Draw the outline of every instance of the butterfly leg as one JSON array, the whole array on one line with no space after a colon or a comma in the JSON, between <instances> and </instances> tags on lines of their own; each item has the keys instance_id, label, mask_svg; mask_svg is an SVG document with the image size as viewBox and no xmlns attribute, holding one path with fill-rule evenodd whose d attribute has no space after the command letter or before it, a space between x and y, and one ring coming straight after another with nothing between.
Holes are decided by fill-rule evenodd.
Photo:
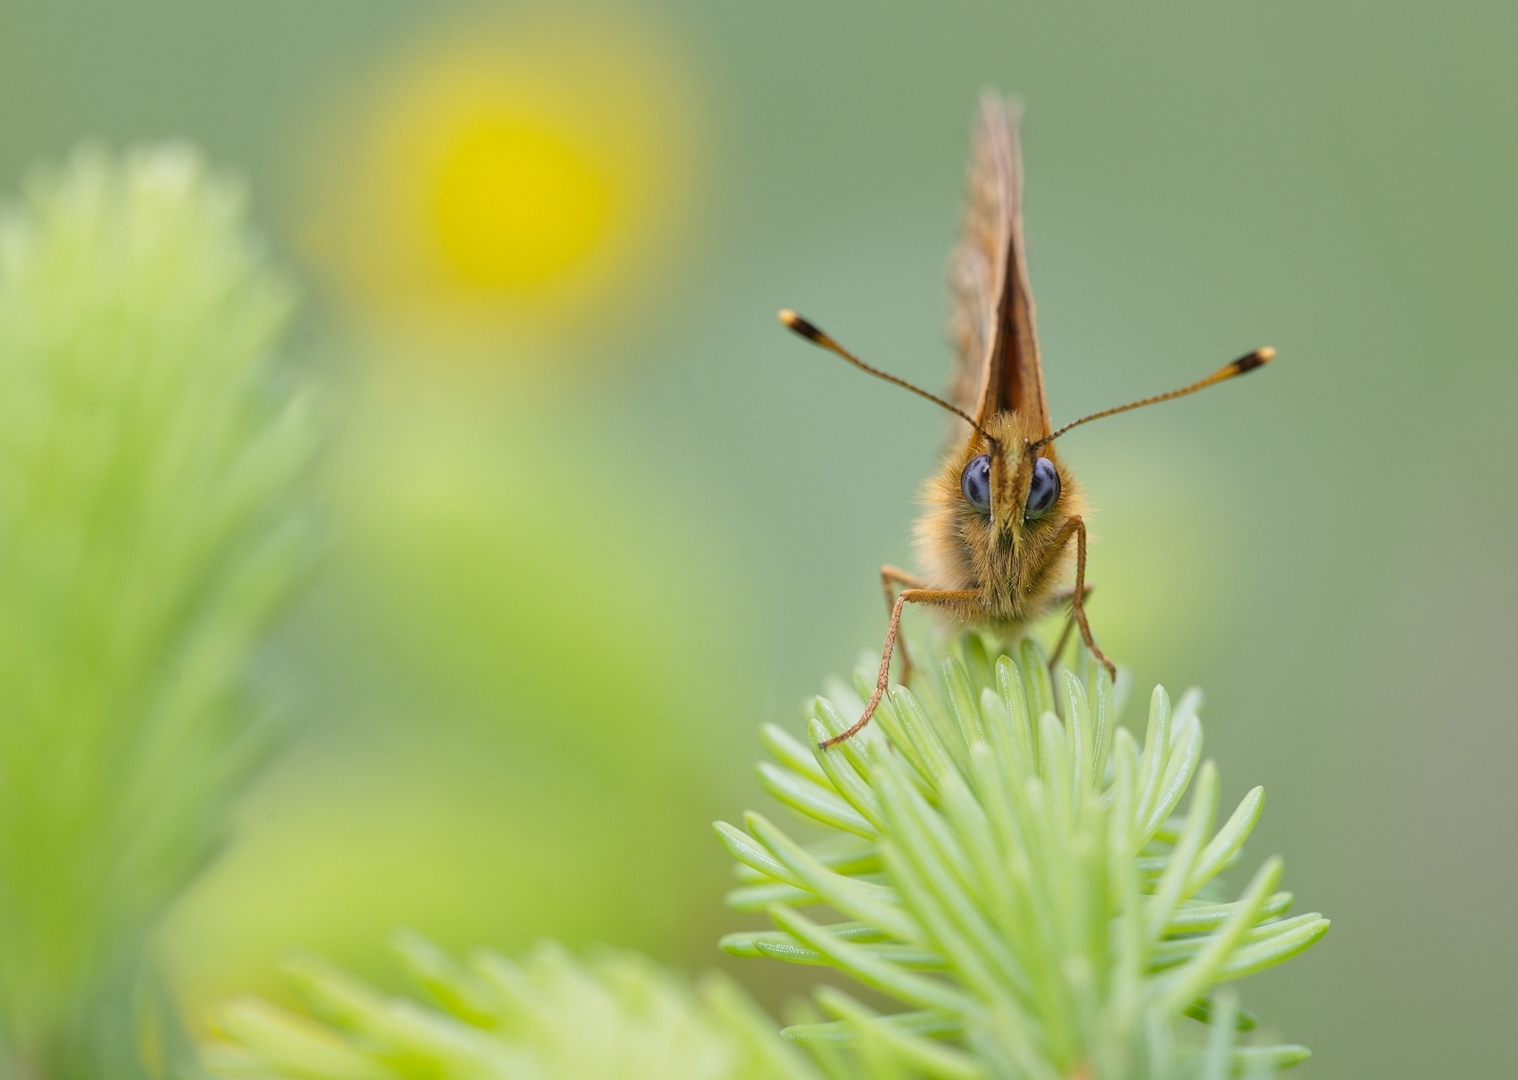
<instances>
[{"instance_id":1,"label":"butterfly leg","mask_svg":"<svg viewBox=\"0 0 1518 1080\"><path fill-rule=\"evenodd\" d=\"M1103 666L1112 678L1116 678L1116 667L1097 646L1092 635L1084 608L1084 602L1086 594L1085 575L1087 532L1082 517L1076 516L1069 519L1056 538L1056 547L1062 547L1073 533L1077 543L1076 581L1071 602L1071 614L1078 625L1084 642L1093 655Z\"/></svg>"},{"instance_id":2,"label":"butterfly leg","mask_svg":"<svg viewBox=\"0 0 1518 1080\"><path fill-rule=\"evenodd\" d=\"M1076 594L1072 591L1055 598L1055 605L1068 603L1072 605L1063 629L1052 651L1047 665L1051 683L1054 681L1058 662L1076 626L1073 603ZM1083 601L1090 598L1094 593L1094 586L1087 584L1084 589Z\"/></svg>"},{"instance_id":3,"label":"butterfly leg","mask_svg":"<svg viewBox=\"0 0 1518 1080\"><path fill-rule=\"evenodd\" d=\"M927 589L927 583L919 577L892 565L887 564L881 567L880 573L888 614L894 610L896 598L895 586L899 584L913 589ZM902 670L901 681L904 685L910 682L912 667L905 640L900 643L901 666Z\"/></svg>"},{"instance_id":4,"label":"butterfly leg","mask_svg":"<svg viewBox=\"0 0 1518 1080\"><path fill-rule=\"evenodd\" d=\"M893 605L876 686L860 719L843 732L820 743L819 748L826 749L853 736L863 729L872 717L888 686L891 661L898 634L902 611L907 602L941 606L952 606L979 603L979 593L971 590L960 591L907 588L897 596Z\"/></svg>"}]
</instances>

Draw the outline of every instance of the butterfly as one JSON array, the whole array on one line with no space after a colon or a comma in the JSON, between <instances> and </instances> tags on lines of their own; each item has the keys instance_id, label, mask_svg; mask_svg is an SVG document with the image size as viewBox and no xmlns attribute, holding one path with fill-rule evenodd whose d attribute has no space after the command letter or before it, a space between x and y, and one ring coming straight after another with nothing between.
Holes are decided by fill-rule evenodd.
<instances>
[{"instance_id":1,"label":"butterfly","mask_svg":"<svg viewBox=\"0 0 1518 1080\"><path fill-rule=\"evenodd\" d=\"M865 371L932 401L953 415L949 446L938 472L926 482L914 539L921 575L888 565L880 571L890 616L875 689L857 723L821 744L825 748L852 737L869 722L888 686L904 605L932 607L963 623L1011 636L1022 632L1031 621L1064 605L1088 650L1115 677L1115 667L1096 644L1086 615L1087 507L1083 491L1056 451L1055 441L1077 425L1182 396L1259 368L1274 357L1273 348L1258 348L1193 384L1082 417L1054 430L1046 401L1023 233L1019 105L990 90L982 95L974 133L962 233L949 265L951 308L948 332L959 359L947 400L861 361L809 321L786 309L779 316L789 329ZM903 644L903 680L910 678L910 661Z\"/></svg>"}]
</instances>

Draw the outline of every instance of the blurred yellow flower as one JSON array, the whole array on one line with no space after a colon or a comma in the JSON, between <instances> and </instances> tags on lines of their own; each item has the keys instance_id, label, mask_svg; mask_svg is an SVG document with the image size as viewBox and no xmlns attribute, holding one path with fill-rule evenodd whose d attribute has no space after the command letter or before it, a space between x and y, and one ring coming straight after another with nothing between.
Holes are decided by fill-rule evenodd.
<instances>
[{"instance_id":1,"label":"blurred yellow flower","mask_svg":"<svg viewBox=\"0 0 1518 1080\"><path fill-rule=\"evenodd\" d=\"M410 328L437 342L521 340L590 329L648 297L648 286L663 279L649 265L667 266L690 230L696 122L687 103L694 97L667 49L645 28L612 21L603 14L465 25L392 57L317 129L310 237L346 308L368 327L389 334Z\"/></svg>"},{"instance_id":2,"label":"blurred yellow flower","mask_svg":"<svg viewBox=\"0 0 1518 1080\"><path fill-rule=\"evenodd\" d=\"M432 225L446 265L464 286L502 294L524 293L555 280L591 254L605 235L611 214L612 184L593 159L567 143L558 133L540 128L503 113L484 111L466 120L439 160L433 188Z\"/></svg>"}]
</instances>

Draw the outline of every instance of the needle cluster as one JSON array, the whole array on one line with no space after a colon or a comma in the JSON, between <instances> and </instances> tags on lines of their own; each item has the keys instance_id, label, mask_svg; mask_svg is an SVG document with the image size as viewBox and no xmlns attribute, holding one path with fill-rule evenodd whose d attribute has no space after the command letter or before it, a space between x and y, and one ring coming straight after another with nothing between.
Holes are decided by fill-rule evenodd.
<instances>
[{"instance_id":1,"label":"needle cluster","mask_svg":"<svg viewBox=\"0 0 1518 1080\"><path fill-rule=\"evenodd\" d=\"M248 233L241 185L215 175L189 146L169 145L121 155L83 149L62 169L36 172L21 198L0 213L0 1075L49 1078L141 1075L142 1019L154 997L146 949L158 915L207 860L221 838L226 811L268 740L270 711L250 685L259 646L310 560L301 481L313 448L312 426L278 348L292 309L293 294Z\"/></svg>"},{"instance_id":2,"label":"needle cluster","mask_svg":"<svg viewBox=\"0 0 1518 1080\"><path fill-rule=\"evenodd\" d=\"M635 954L606 951L583 962L558 945L544 944L519 962L482 950L461 965L417 934L397 934L395 946L412 979L427 991L432 1003L389 997L322 961L304 957L288 964L290 982L320 1022L252 997L230 1003L220 1019L221 1039L207 1047L202 1057L209 1074L229 1080L269 1080L278 1076L308 1080L426 1080L487 1078L547 1080L823 1080L802 1051L778 1038L768 1018L727 979L709 975L697 990Z\"/></svg>"},{"instance_id":3,"label":"needle cluster","mask_svg":"<svg viewBox=\"0 0 1518 1080\"><path fill-rule=\"evenodd\" d=\"M1230 991L1215 988L1281 962L1320 940L1329 923L1316 913L1287 917L1291 894L1278 891L1281 860L1267 858L1240 889L1226 889L1217 877L1236 863L1262 808L1263 792L1252 789L1219 827L1219 781L1214 763L1201 761L1202 731L1195 691L1173 705L1162 687L1154 689L1142 743L1117 724L1119 709L1105 672L1092 663L1085 681L1066 671L1052 684L1036 645L1023 643L1020 662L986 653L981 638L970 636L961 654L943 662L941 693L896 689L863 734L822 752L813 747L845 728L859 703L848 691L814 701L807 743L769 725L763 737L774 760L759 767L767 791L822 832L804 843L759 812L717 828L746 882L729 897L736 909L766 912L776 929L729 935L722 944L731 953L835 968L905 1008L886 1015L835 988L819 991L816 1002L834 1019L788 1028L789 1038L829 1053L870 1041L870 1054L911 1075L965 1078L1217 1078L1290 1066L1308 1055L1299 1045L1246 1045L1240 1034L1255 1025Z\"/></svg>"}]
</instances>

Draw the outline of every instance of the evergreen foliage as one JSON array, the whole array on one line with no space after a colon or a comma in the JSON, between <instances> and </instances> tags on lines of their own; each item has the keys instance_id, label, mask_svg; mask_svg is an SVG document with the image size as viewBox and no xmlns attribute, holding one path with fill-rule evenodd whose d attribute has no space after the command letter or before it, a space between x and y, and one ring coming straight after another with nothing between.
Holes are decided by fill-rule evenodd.
<instances>
[{"instance_id":1,"label":"evergreen foliage","mask_svg":"<svg viewBox=\"0 0 1518 1080\"><path fill-rule=\"evenodd\" d=\"M800 1051L778 1038L768 1019L730 982L714 974L696 991L636 954L607 951L584 963L557 945L543 944L519 964L485 950L462 966L414 932L397 935L396 947L412 978L431 994L431 1004L386 996L334 967L307 957L287 966L293 985L322 1023L251 997L230 1004L221 1017L222 1040L208 1048L203 1058L211 1074L231 1080L267 1080L276 1076L310 1080L422 1080L496 1077L541 1080L821 1080Z\"/></svg>"},{"instance_id":2,"label":"evergreen foliage","mask_svg":"<svg viewBox=\"0 0 1518 1080\"><path fill-rule=\"evenodd\" d=\"M1055 689L1036 644L1022 643L1021 662L991 653L973 633L942 667L942 691L896 689L861 735L824 752L812 746L845 729L863 702L847 689L813 703L807 746L771 724L763 736L774 761L760 766L761 781L773 797L823 831L803 844L758 812L746 815L746 830L719 823L719 835L743 868L746 883L729 897L735 908L766 912L777 930L729 935L722 944L730 952L833 967L907 1007L885 1017L837 989L821 991L817 1003L835 1019L788 1028L790 1038L818 1047L848 1046L870 1031L879 1057L934 1077L1119 1078L1224 1077L1238 1071L1286 1067L1308 1056L1303 1047L1239 1045L1237 1031L1254 1025L1217 986L1281 962L1316 943L1329 926L1317 913L1286 918L1291 894L1276 891L1282 862L1268 858L1235 894L1216 881L1235 862L1262 809L1263 791L1256 787L1218 828L1218 775L1212 762L1201 763L1200 694L1188 692L1174 708L1162 687L1154 689L1142 744L1116 723L1120 710L1104 671L1090 663L1086 680L1064 671ZM827 923L804 911L822 904L844 917ZM1195 780L1186 813L1177 810Z\"/></svg>"}]
</instances>

